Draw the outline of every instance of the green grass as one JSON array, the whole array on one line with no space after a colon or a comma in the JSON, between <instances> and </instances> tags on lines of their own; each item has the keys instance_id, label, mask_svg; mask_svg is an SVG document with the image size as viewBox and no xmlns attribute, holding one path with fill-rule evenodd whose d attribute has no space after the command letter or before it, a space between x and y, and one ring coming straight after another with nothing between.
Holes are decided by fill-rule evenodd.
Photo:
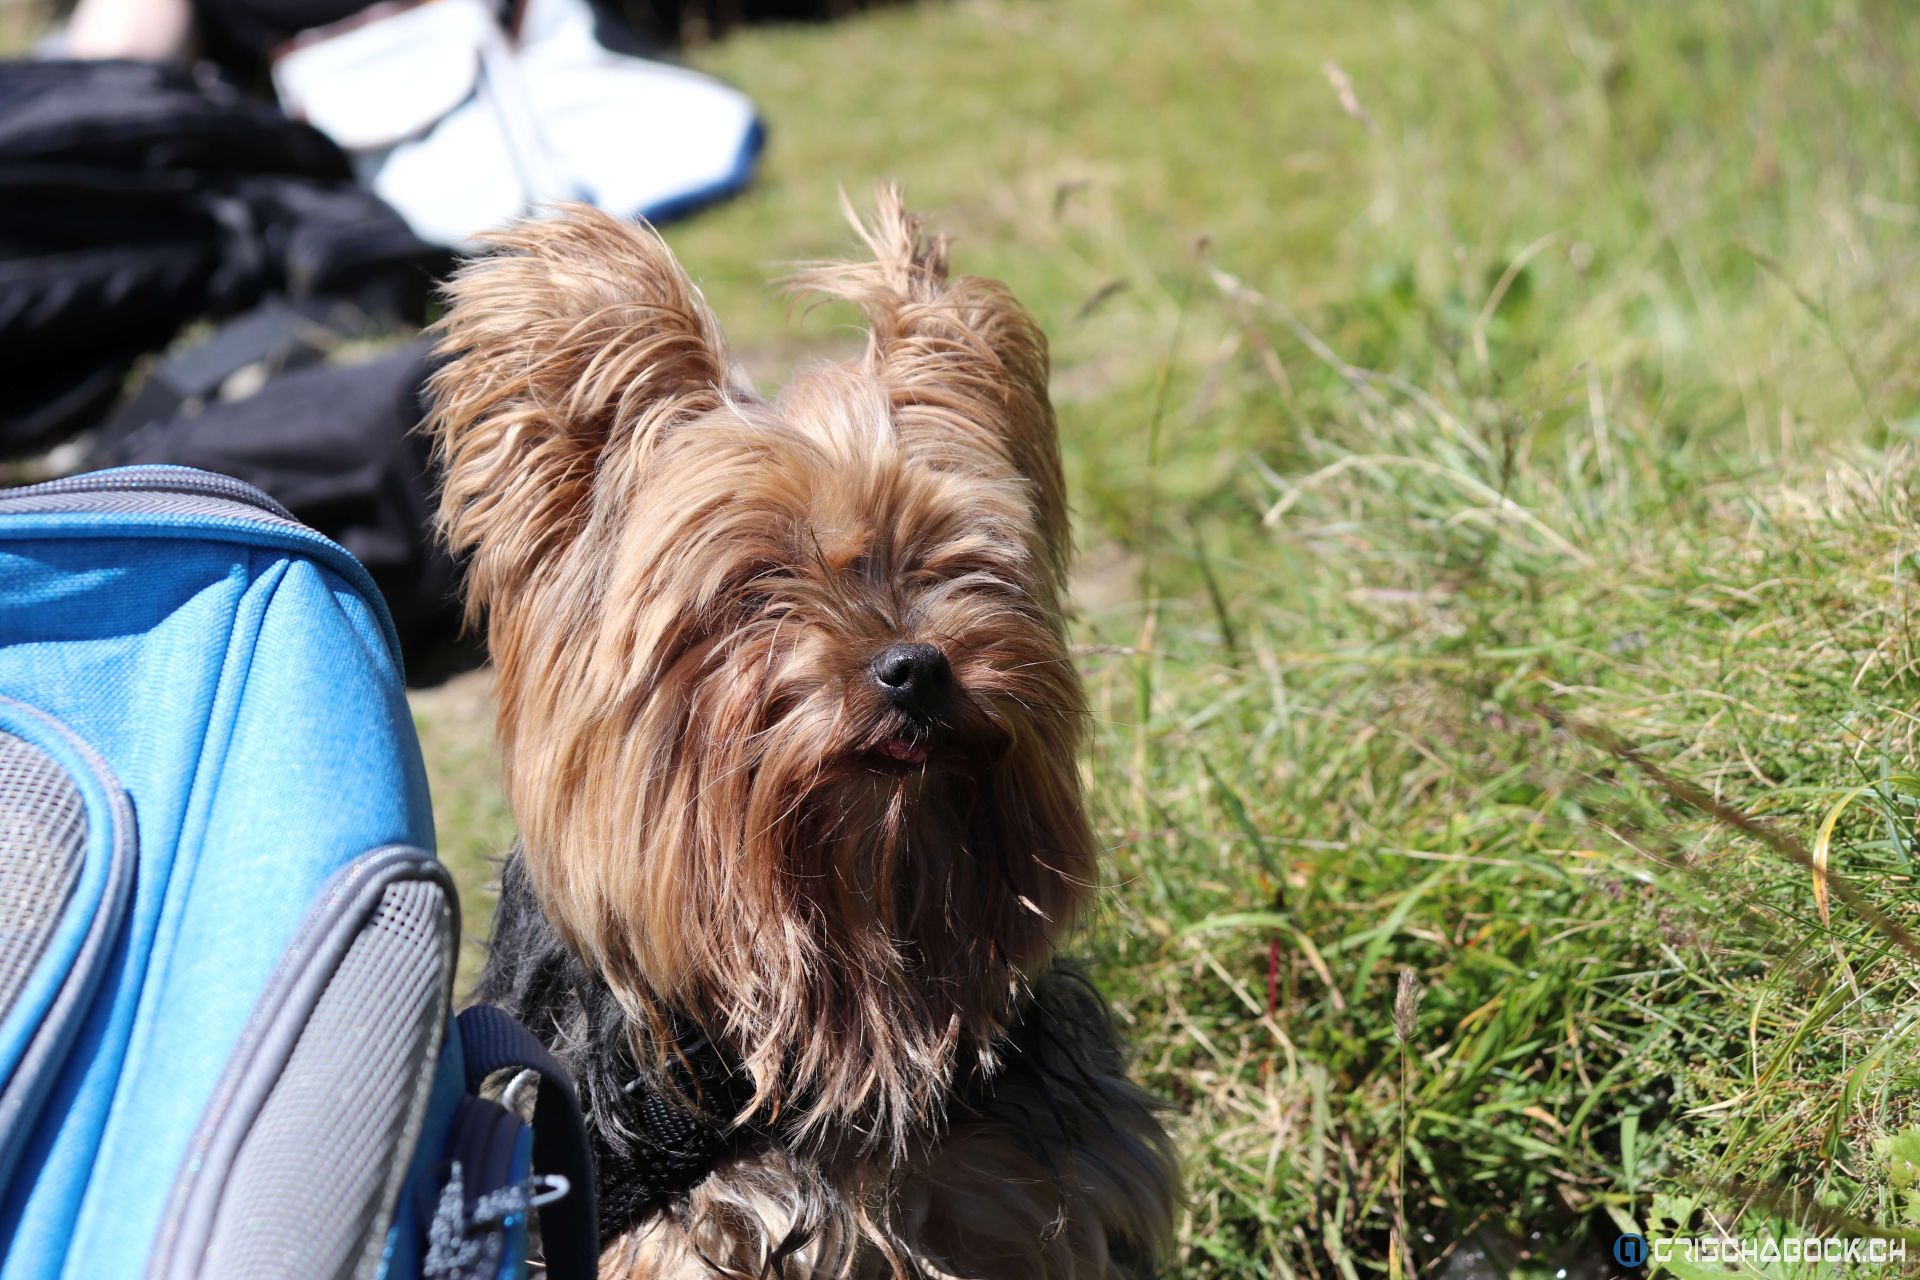
<instances>
[{"instance_id":1,"label":"green grass","mask_svg":"<svg viewBox=\"0 0 1920 1280\"><path fill-rule=\"evenodd\" d=\"M1049 330L1083 552L1076 628L1099 722L1089 772L1114 874L1086 944L1135 1041L1144 1078L1177 1104L1191 1190L1173 1276L1360 1276L1436 1270L1469 1235L1543 1273L1602 1255L1615 1225L1920 1224L1910 1152L1920 1152L1920 958L1901 949L1897 922L1920 930L1912 889L1920 644L1913 627L1920 406L1920 27L1894 3L1318 5L1301 0L976 0L885 11L827 27L746 32L695 58L756 94L773 127L764 181L748 196L669 232L760 378L849 345L846 315L791 316L765 282L791 262L844 249L835 196L892 176L958 240L962 266L1007 279ZM446 848L482 914L484 861L510 838L472 688L419 703ZM1827 852L1845 882L1825 920L1797 857L1836 810ZM1422 995L1403 1059L1391 1012L1403 970Z\"/></svg>"}]
</instances>

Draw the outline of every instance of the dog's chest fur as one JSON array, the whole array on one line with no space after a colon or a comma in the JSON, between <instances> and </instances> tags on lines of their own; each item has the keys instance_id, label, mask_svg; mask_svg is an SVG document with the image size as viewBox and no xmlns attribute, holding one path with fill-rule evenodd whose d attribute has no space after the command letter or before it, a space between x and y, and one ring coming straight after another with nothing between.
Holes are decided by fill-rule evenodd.
<instances>
[{"instance_id":1,"label":"dog's chest fur","mask_svg":"<svg viewBox=\"0 0 1920 1280\"><path fill-rule=\"evenodd\" d=\"M596 1174L605 1277L676 1280L736 1274L806 1279L888 1277L1139 1277L1164 1231L1176 1177L1154 1102L1125 1078L1121 1049L1100 995L1064 963L1042 975L996 1056L993 1074L970 1070L905 1160L839 1159L817 1144L802 1150L766 1119L729 1123L751 1101L752 1087L691 1027L677 1026L683 1067L670 1082L635 1060L633 1025L603 978L577 960L542 914L517 851L505 864L493 939L474 998L501 1006L531 1027L573 1073L585 1109ZM968 1262L976 1257L1000 1260L983 1272Z\"/></svg>"}]
</instances>

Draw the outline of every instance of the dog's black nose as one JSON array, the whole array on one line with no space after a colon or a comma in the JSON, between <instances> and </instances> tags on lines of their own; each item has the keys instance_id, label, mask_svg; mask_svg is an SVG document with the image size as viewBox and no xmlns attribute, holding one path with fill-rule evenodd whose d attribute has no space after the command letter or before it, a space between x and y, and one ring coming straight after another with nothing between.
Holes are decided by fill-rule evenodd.
<instances>
[{"instance_id":1,"label":"dog's black nose","mask_svg":"<svg viewBox=\"0 0 1920 1280\"><path fill-rule=\"evenodd\" d=\"M904 643L890 646L876 656L869 668L872 677L889 700L902 709L923 713L932 710L944 696L950 682L951 670L945 655L935 646L924 643Z\"/></svg>"}]
</instances>

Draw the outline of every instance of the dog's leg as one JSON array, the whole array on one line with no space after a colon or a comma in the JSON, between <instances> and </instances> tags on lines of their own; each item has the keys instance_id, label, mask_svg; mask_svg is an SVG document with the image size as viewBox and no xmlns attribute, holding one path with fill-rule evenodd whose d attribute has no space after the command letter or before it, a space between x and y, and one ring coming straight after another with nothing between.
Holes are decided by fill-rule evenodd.
<instances>
[{"instance_id":1,"label":"dog's leg","mask_svg":"<svg viewBox=\"0 0 1920 1280\"><path fill-rule=\"evenodd\" d=\"M1099 1117L1083 1112L1065 1124L1049 1118L1050 1104L1027 1082L1008 1084L982 1113L956 1126L921 1159L895 1173L892 1195L871 1195L818 1180L776 1148L729 1160L677 1206L605 1245L600 1280L988 1280L1149 1280L1170 1229L1177 1179L1168 1140L1146 1095L1116 1074L1090 1082L1102 1100Z\"/></svg>"},{"instance_id":2,"label":"dog's leg","mask_svg":"<svg viewBox=\"0 0 1920 1280\"><path fill-rule=\"evenodd\" d=\"M738 1277L742 1280L878 1280L890 1271L877 1260L871 1239L863 1238L859 1196L777 1145L766 1144L727 1158L680 1203L647 1219L622 1236L603 1243L600 1280L709 1280Z\"/></svg>"}]
</instances>

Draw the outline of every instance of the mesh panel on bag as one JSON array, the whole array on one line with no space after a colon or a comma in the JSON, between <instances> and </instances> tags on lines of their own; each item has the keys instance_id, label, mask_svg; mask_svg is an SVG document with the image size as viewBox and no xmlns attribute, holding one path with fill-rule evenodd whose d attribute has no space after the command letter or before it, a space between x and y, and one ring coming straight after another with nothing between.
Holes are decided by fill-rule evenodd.
<instances>
[{"instance_id":1,"label":"mesh panel on bag","mask_svg":"<svg viewBox=\"0 0 1920 1280\"><path fill-rule=\"evenodd\" d=\"M0 731L0 1017L10 1010L45 951L83 867L88 830L84 799L66 770L43 751L15 735Z\"/></svg>"},{"instance_id":2,"label":"mesh panel on bag","mask_svg":"<svg viewBox=\"0 0 1920 1280\"><path fill-rule=\"evenodd\" d=\"M232 1166L207 1252L203 1275L301 1279L354 1276L382 1247L393 1200L407 1165L402 1148L416 1128L434 1065L430 1050L446 1015L442 1000L451 959L449 907L441 887L433 882L405 881L390 887L329 981Z\"/></svg>"}]
</instances>

